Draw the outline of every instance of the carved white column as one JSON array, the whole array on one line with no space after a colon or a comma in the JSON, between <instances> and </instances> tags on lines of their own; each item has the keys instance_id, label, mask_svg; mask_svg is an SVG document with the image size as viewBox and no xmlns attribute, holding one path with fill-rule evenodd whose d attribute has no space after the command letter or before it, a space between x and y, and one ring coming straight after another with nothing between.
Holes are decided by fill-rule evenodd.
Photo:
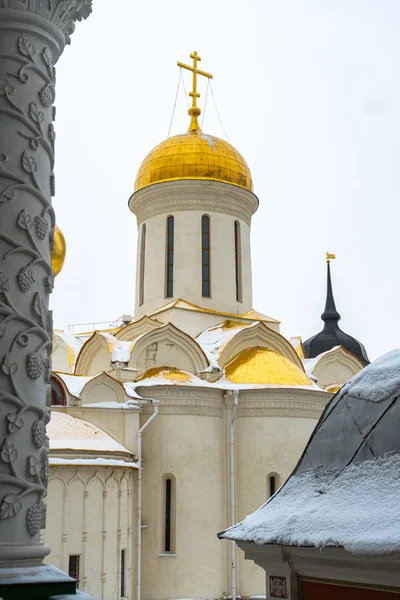
<instances>
[{"instance_id":1,"label":"carved white column","mask_svg":"<svg viewBox=\"0 0 400 600\"><path fill-rule=\"evenodd\" d=\"M55 79L54 66L69 41L77 20L87 17L91 11L91 0L0 0L0 409L0 567L40 564L49 551L48 547L40 543L40 528L43 523L44 499L47 488L47 450L45 426L49 416L46 406L46 385L50 376L52 319L48 307L48 298L53 286L53 275L50 263L50 249L55 221L51 201L54 191L54 149L53 104L55 97Z\"/></svg>"}]
</instances>

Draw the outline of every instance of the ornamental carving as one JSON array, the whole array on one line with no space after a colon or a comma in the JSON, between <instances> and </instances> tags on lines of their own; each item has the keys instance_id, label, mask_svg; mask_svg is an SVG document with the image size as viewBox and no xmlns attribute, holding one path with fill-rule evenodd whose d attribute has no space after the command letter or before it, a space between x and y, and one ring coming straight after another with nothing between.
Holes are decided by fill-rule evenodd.
<instances>
[{"instance_id":1,"label":"ornamental carving","mask_svg":"<svg viewBox=\"0 0 400 600\"><path fill-rule=\"evenodd\" d=\"M222 418L223 414L223 410L222 407L211 406L204 404L198 404L196 405L187 403L171 404L164 402L159 406L159 414L164 415L183 415L202 416ZM145 406L142 411L146 414L151 414L155 410L150 406Z\"/></svg>"},{"instance_id":2,"label":"ornamental carving","mask_svg":"<svg viewBox=\"0 0 400 600\"><path fill-rule=\"evenodd\" d=\"M172 389L165 386L162 388L145 388L146 392L138 390L144 396L150 393L152 398L160 400L159 410L159 414L182 415L206 416L222 418L224 413L223 394L222 390L196 389L190 392L188 389L183 387L180 390L177 385ZM142 409L145 414L151 414L155 409L150 405L144 405Z\"/></svg>"},{"instance_id":3,"label":"ornamental carving","mask_svg":"<svg viewBox=\"0 0 400 600\"><path fill-rule=\"evenodd\" d=\"M286 578L279 576L269 576L269 584L270 598L286 599L287 597Z\"/></svg>"},{"instance_id":4,"label":"ornamental carving","mask_svg":"<svg viewBox=\"0 0 400 600\"><path fill-rule=\"evenodd\" d=\"M257 209L258 203L257 197L252 193L242 189L215 182L209 182L205 189L204 183L196 181L186 182L179 181L151 186L135 193L130 199L130 207L137 217L138 224L150 218L161 214L179 211L196 211L217 212L230 215L240 219L250 225L251 217Z\"/></svg>"},{"instance_id":5,"label":"ornamental carving","mask_svg":"<svg viewBox=\"0 0 400 600\"><path fill-rule=\"evenodd\" d=\"M71 41L70 37L74 31L76 21L80 21L87 18L92 11L92 0L0 0L0 8L27 11L34 13L49 20L63 32L66 42L69 45ZM51 96L51 91L50 93L49 101Z\"/></svg>"},{"instance_id":6,"label":"ornamental carving","mask_svg":"<svg viewBox=\"0 0 400 600\"><path fill-rule=\"evenodd\" d=\"M50 418L45 406L46 384L51 354L51 315L48 310L48 296L52 288L53 274L50 262L50 240L55 219L51 203L50 177L54 167L54 129L52 123L52 106L54 99L54 74L52 53L44 38L33 33L31 37L19 30L9 39L15 42L6 53L0 51L0 117L3 134L0 138L0 407L3 412L0 421L0 527L9 532L6 521L17 518L24 524L26 541L39 536L45 513L44 499L46 494L48 478L46 424ZM4 19L3 9L35 10L46 4L49 11L51 2L16 2L0 0L0 18ZM65 25L71 3L59 2L54 10ZM15 527L12 534L16 539L7 539L9 543L22 543L20 529Z\"/></svg>"}]
</instances>

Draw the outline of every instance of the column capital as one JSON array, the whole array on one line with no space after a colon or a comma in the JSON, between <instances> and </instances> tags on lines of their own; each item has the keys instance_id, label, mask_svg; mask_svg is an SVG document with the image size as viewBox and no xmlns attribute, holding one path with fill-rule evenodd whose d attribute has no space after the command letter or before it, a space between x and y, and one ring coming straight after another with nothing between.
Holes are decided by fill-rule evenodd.
<instances>
[{"instance_id":1,"label":"column capital","mask_svg":"<svg viewBox=\"0 0 400 600\"><path fill-rule=\"evenodd\" d=\"M16 23L21 22L28 22L34 26L35 22L40 27L46 28L46 20L48 28L57 30L62 35L54 36L59 38L60 50L61 55L64 46L71 43L71 36L75 29L76 22L87 18L92 11L92 0L0 0L0 17L0 21L7 20L11 20Z\"/></svg>"}]
</instances>

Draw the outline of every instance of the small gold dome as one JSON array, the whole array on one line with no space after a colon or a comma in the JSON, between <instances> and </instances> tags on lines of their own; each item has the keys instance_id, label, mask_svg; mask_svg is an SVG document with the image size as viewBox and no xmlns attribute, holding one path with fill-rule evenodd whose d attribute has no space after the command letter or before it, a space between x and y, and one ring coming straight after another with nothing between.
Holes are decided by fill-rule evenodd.
<instances>
[{"instance_id":1,"label":"small gold dome","mask_svg":"<svg viewBox=\"0 0 400 600\"><path fill-rule=\"evenodd\" d=\"M162 378L168 381L179 382L192 382L192 376L186 372L173 367L161 366L163 367L155 367L151 368L141 375L135 379L135 382L138 382L153 378Z\"/></svg>"},{"instance_id":2,"label":"small gold dome","mask_svg":"<svg viewBox=\"0 0 400 600\"><path fill-rule=\"evenodd\" d=\"M252 347L242 351L233 358L225 367L226 378L232 383L276 385L289 386L313 386L311 380L295 365L289 360L277 352L263 347Z\"/></svg>"},{"instance_id":3,"label":"small gold dome","mask_svg":"<svg viewBox=\"0 0 400 600\"><path fill-rule=\"evenodd\" d=\"M54 246L51 254L52 268L56 277L60 273L63 267L66 255L66 243L65 238L61 230L56 225L54 232Z\"/></svg>"},{"instance_id":4,"label":"small gold dome","mask_svg":"<svg viewBox=\"0 0 400 600\"><path fill-rule=\"evenodd\" d=\"M250 170L246 162L236 149L227 142L219 138L205 134L199 129L192 129L185 133L168 138L152 150L143 161L139 169L135 184L135 192L154 183L178 180L212 180L232 184L252 191L253 187Z\"/></svg>"},{"instance_id":5,"label":"small gold dome","mask_svg":"<svg viewBox=\"0 0 400 600\"><path fill-rule=\"evenodd\" d=\"M325 391L326 391L333 394L335 394L344 386L341 384L330 384L332 385L328 385L325 389L324 387Z\"/></svg>"}]
</instances>

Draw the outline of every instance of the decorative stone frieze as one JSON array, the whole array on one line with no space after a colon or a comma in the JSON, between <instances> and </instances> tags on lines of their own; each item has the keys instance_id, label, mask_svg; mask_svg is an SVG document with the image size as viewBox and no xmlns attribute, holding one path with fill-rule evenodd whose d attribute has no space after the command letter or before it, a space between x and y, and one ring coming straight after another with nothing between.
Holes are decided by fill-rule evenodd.
<instances>
[{"instance_id":1,"label":"decorative stone frieze","mask_svg":"<svg viewBox=\"0 0 400 600\"><path fill-rule=\"evenodd\" d=\"M47 457L48 447L45 428L49 415L46 405L46 385L49 381L51 369L52 318L48 306L48 298L54 284L50 258L55 220L50 198L54 195L54 147L53 104L55 97L55 65L74 29L76 21L88 17L92 3L88 0L0 0L0 394L2 411L0 421L0 566L19 566L40 564L50 549L40 542L40 528L44 521L44 498L46 494L48 473Z\"/></svg>"},{"instance_id":2,"label":"decorative stone frieze","mask_svg":"<svg viewBox=\"0 0 400 600\"><path fill-rule=\"evenodd\" d=\"M297 388L292 391L275 389L241 390L239 394L239 401L237 417L300 417L314 419L318 419L332 395L322 391L311 392ZM191 392L187 387L180 389L175 386L171 388L154 387L138 388L138 393L143 396L150 397L160 400L159 414L176 415L188 415L222 417L224 410L231 410L233 402L232 396L226 394L224 390L215 390L196 388ZM145 405L142 413L151 414L154 410L151 405Z\"/></svg>"},{"instance_id":3,"label":"decorative stone frieze","mask_svg":"<svg viewBox=\"0 0 400 600\"><path fill-rule=\"evenodd\" d=\"M258 208L258 199L256 195L244 189L229 184L211 181L197 181L193 180L161 183L144 188L133 195L129 203L130 208L136 215L138 224L156 215L172 213L180 211L220 212L241 219L250 225L251 217Z\"/></svg>"},{"instance_id":4,"label":"decorative stone frieze","mask_svg":"<svg viewBox=\"0 0 400 600\"><path fill-rule=\"evenodd\" d=\"M332 395L322 391L316 391L312 392L297 388L292 391L275 389L255 390L244 390L240 392L237 417L298 417L314 419L318 419Z\"/></svg>"},{"instance_id":5,"label":"decorative stone frieze","mask_svg":"<svg viewBox=\"0 0 400 600\"><path fill-rule=\"evenodd\" d=\"M158 387L154 387L138 388L138 393L144 397L149 397L160 400L159 411L159 415L188 415L199 416L222 417L224 408L223 399L223 392L219 390L202 389L193 387L193 393L188 392L188 387L179 389L178 386L173 386L173 389ZM142 410L146 414L150 414L155 411L152 405L145 405Z\"/></svg>"}]
</instances>

